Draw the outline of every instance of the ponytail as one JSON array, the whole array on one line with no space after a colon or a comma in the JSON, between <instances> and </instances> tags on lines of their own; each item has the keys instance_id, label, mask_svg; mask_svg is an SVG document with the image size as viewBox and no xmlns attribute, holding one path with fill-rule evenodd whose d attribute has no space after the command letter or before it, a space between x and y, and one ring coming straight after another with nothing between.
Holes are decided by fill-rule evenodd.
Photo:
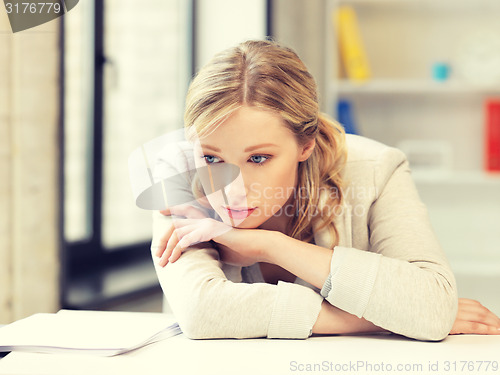
<instances>
[{"instance_id":1,"label":"ponytail","mask_svg":"<svg viewBox=\"0 0 500 375\"><path fill-rule=\"evenodd\" d=\"M310 157L299 165L298 176L298 199L296 199L296 215L292 225L291 237L310 242L315 234L311 230L318 223L317 230L327 227L335 233L336 242L338 242L338 232L334 224L336 210L340 207L343 197L341 172L345 165L347 157L347 151L345 141L345 132L341 125L324 114L320 114L317 123L316 147ZM326 191L322 200L320 204L321 191ZM303 196L304 190L307 194Z\"/></svg>"}]
</instances>

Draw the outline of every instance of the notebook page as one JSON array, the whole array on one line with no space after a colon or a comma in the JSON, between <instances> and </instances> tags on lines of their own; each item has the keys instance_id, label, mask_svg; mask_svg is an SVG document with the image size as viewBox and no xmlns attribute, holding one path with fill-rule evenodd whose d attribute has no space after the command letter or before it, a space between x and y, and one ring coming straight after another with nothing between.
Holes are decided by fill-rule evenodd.
<instances>
[{"instance_id":1,"label":"notebook page","mask_svg":"<svg viewBox=\"0 0 500 375\"><path fill-rule=\"evenodd\" d=\"M145 342L156 334L172 324L175 319L170 315L155 313L146 313L86 311L63 310L56 314L36 314L8 325L0 329L0 347L13 347L17 346L85 349L99 349L120 350L137 346Z\"/></svg>"}]
</instances>

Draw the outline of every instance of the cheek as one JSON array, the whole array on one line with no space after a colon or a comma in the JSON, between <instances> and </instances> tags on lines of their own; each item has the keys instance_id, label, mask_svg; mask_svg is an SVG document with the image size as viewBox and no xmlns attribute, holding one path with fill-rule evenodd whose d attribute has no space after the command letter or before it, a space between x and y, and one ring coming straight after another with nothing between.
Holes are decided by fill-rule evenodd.
<instances>
[{"instance_id":1,"label":"cheek","mask_svg":"<svg viewBox=\"0 0 500 375\"><path fill-rule=\"evenodd\" d=\"M274 180L277 185L284 187L291 187L295 186L295 181L297 173L297 164L293 163L293 164L288 163L285 165L281 166L281 168L276 171Z\"/></svg>"},{"instance_id":2,"label":"cheek","mask_svg":"<svg viewBox=\"0 0 500 375\"><path fill-rule=\"evenodd\" d=\"M220 210L220 206L222 205L223 201L223 197L221 191L220 191L215 192L215 193L207 195L206 197L208 200L213 209L217 211Z\"/></svg>"},{"instance_id":3,"label":"cheek","mask_svg":"<svg viewBox=\"0 0 500 375\"><path fill-rule=\"evenodd\" d=\"M279 166L271 171L266 172L260 183L260 196L263 202L274 203L285 203L293 192L295 185L296 173L297 175L296 165L287 163L289 164Z\"/></svg>"}]
</instances>

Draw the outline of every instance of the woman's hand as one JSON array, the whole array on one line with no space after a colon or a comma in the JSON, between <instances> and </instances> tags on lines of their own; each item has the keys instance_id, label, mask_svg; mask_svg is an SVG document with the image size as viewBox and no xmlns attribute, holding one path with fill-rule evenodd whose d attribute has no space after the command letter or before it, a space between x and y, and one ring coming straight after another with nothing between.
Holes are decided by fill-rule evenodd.
<instances>
[{"instance_id":1,"label":"woman's hand","mask_svg":"<svg viewBox=\"0 0 500 375\"><path fill-rule=\"evenodd\" d=\"M264 260L262 248L253 236L262 236L265 230L260 230L242 229L234 228L222 222L209 218L201 219L178 219L169 229L160 242L156 256L161 258L159 264L163 267L170 262L173 263L181 256L183 250L192 245L213 240L219 253L221 261L228 264L243 266L247 266Z\"/></svg>"},{"instance_id":2,"label":"woman's hand","mask_svg":"<svg viewBox=\"0 0 500 375\"><path fill-rule=\"evenodd\" d=\"M214 239L221 261L227 264L244 267L252 265L258 262L262 262L269 261L265 255L263 241L270 232L262 229L241 229L233 228L233 230L225 234Z\"/></svg>"},{"instance_id":3,"label":"woman's hand","mask_svg":"<svg viewBox=\"0 0 500 375\"><path fill-rule=\"evenodd\" d=\"M477 301L469 299L460 298L458 302L458 311L456 319L451 331L450 330L450 335L459 334L481 334L496 335L500 334L500 319L493 313Z\"/></svg>"},{"instance_id":4,"label":"woman's hand","mask_svg":"<svg viewBox=\"0 0 500 375\"><path fill-rule=\"evenodd\" d=\"M170 227L160 241L156 254L156 256L161 258L159 264L160 266L164 266L169 262L175 262L180 256L185 248L191 245L209 241L233 229L232 227L222 222L209 218L202 218L198 219L175 219Z\"/></svg>"},{"instance_id":5,"label":"woman's hand","mask_svg":"<svg viewBox=\"0 0 500 375\"><path fill-rule=\"evenodd\" d=\"M168 259L172 254L173 246L181 239L176 237L177 242L170 241L172 235L176 236L175 229L177 225L176 224L179 219L175 217L172 222L166 233L161 238L155 255L161 258L159 265L164 266L168 263ZM208 217L206 212L194 206L187 204L180 204L160 211L161 215L170 216L174 215L189 219L203 219ZM179 254L175 256L175 261L181 255ZM167 252L166 250L168 245L170 245Z\"/></svg>"},{"instance_id":6,"label":"woman's hand","mask_svg":"<svg viewBox=\"0 0 500 375\"><path fill-rule=\"evenodd\" d=\"M262 230L242 229L234 228L222 222L206 217L204 213L192 206L184 205L160 212L165 215L177 215L187 217L186 219L175 219L165 234L160 241L155 255L160 258L159 265L163 267L170 262L173 263L181 256L183 250L190 246L195 244L212 240L217 243L217 249L219 253L221 261L228 264L244 266L250 265L264 260L263 246L261 244L268 231Z\"/></svg>"},{"instance_id":7,"label":"woman's hand","mask_svg":"<svg viewBox=\"0 0 500 375\"><path fill-rule=\"evenodd\" d=\"M176 215L178 216L182 216L186 218L195 219L200 219L208 217L205 211L194 206L187 204L183 204L181 205L177 205L170 208L166 208L165 210L161 210L160 213L166 216Z\"/></svg>"}]
</instances>

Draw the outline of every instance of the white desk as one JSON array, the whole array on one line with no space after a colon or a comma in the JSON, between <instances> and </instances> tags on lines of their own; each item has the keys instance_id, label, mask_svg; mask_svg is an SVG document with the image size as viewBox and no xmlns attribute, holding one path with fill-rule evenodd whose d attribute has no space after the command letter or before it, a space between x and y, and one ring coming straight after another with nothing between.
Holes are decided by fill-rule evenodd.
<instances>
[{"instance_id":1,"label":"white desk","mask_svg":"<svg viewBox=\"0 0 500 375\"><path fill-rule=\"evenodd\" d=\"M15 352L0 360L0 374L65 374L139 374L143 375L158 374L308 374L320 373L325 374L482 374L500 374L500 336L482 336L470 335L450 336L441 342L421 342L394 335L346 336L332 336L312 337L306 340L249 339L245 340L189 340L183 334L124 355L113 357L96 357L84 355L38 354ZM486 372L486 362L482 362L480 370L478 361L496 361L496 372L491 362Z\"/></svg>"}]
</instances>

